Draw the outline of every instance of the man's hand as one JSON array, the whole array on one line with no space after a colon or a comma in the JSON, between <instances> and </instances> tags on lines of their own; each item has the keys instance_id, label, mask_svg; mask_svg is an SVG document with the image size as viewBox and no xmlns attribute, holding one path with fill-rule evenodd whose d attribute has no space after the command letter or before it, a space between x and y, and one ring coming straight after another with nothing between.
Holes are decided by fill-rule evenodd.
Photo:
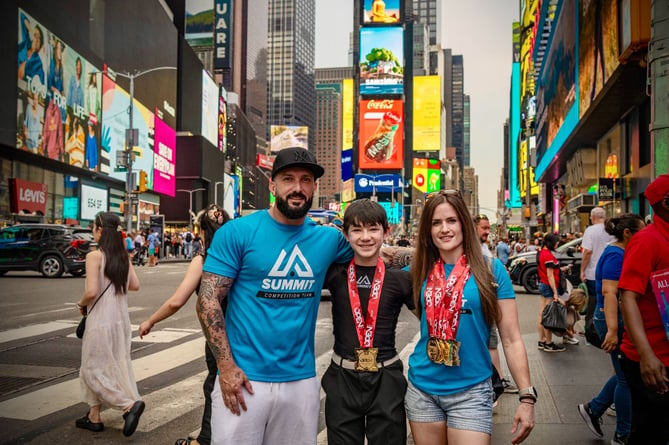
<instances>
[{"instance_id":1,"label":"man's hand","mask_svg":"<svg viewBox=\"0 0 669 445\"><path fill-rule=\"evenodd\" d=\"M528 437L534 426L534 404L522 402L520 402L515 414L511 431L512 434L515 434L512 439L512 444L518 444L524 441Z\"/></svg>"},{"instance_id":2,"label":"man's hand","mask_svg":"<svg viewBox=\"0 0 669 445\"><path fill-rule=\"evenodd\" d=\"M241 415L240 406L245 412L247 408L242 389L244 388L251 394L255 393L250 382L242 370L234 364L221 368L219 366L219 380L223 401L225 405L234 415Z\"/></svg>"},{"instance_id":3,"label":"man's hand","mask_svg":"<svg viewBox=\"0 0 669 445\"><path fill-rule=\"evenodd\" d=\"M640 370L643 383L652 390L660 394L665 394L669 389L668 383L669 381L665 368L661 361L653 354L649 356L642 356L640 363Z\"/></svg>"}]
</instances>

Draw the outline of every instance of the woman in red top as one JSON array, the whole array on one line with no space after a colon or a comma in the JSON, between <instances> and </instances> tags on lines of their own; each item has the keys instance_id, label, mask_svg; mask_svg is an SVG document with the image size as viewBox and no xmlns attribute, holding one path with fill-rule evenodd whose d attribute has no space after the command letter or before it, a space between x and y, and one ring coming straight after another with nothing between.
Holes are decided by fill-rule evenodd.
<instances>
[{"instance_id":1,"label":"woman in red top","mask_svg":"<svg viewBox=\"0 0 669 445\"><path fill-rule=\"evenodd\" d=\"M538 287L541 295L541 304L539 312L537 325L539 336L538 349L547 352L561 352L565 351L565 346L553 344L551 331L544 328L541 322L544 308L553 300L558 301L558 292L557 287L559 280L560 264L552 253L560 241L559 235L549 234L544 239L544 243L542 248L538 254L538 259L537 263L538 267L539 283Z\"/></svg>"}]
</instances>

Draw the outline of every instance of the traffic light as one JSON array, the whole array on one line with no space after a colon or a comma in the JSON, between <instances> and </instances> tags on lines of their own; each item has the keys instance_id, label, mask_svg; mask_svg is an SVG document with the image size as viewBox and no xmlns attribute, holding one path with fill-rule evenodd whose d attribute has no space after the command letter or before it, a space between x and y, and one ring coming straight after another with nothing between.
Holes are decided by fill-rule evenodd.
<instances>
[{"instance_id":1,"label":"traffic light","mask_svg":"<svg viewBox=\"0 0 669 445\"><path fill-rule=\"evenodd\" d=\"M143 170L139 170L139 181L138 190L141 194L142 193L147 191L147 172Z\"/></svg>"}]
</instances>

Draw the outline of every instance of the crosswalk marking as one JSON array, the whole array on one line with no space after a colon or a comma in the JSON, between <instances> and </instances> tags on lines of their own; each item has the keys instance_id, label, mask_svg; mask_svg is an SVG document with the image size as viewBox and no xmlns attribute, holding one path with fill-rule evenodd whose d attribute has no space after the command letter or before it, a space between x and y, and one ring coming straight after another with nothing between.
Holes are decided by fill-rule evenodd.
<instances>
[{"instance_id":1,"label":"crosswalk marking","mask_svg":"<svg viewBox=\"0 0 669 445\"><path fill-rule=\"evenodd\" d=\"M47 387L0 403L0 417L31 421L67 408L80 402L79 379L73 379ZM137 382L180 366L185 363L195 360L204 356L204 339L199 338L132 361Z\"/></svg>"},{"instance_id":2,"label":"crosswalk marking","mask_svg":"<svg viewBox=\"0 0 669 445\"><path fill-rule=\"evenodd\" d=\"M4 343L24 338L43 335L52 332L69 328L71 329L78 324L78 321L70 320L59 320L57 321L49 322L40 324L36 324L0 332L0 343Z\"/></svg>"}]
</instances>

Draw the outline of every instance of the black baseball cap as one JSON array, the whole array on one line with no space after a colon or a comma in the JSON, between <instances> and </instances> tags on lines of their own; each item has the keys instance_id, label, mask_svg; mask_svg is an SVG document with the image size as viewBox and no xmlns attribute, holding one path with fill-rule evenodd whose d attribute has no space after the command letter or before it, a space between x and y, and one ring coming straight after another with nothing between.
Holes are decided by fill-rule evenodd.
<instances>
[{"instance_id":1,"label":"black baseball cap","mask_svg":"<svg viewBox=\"0 0 669 445\"><path fill-rule=\"evenodd\" d=\"M272 171L271 177L274 178L276 174L282 170L289 168L304 168L310 170L314 175L315 179L320 178L324 173L324 169L318 163L313 153L301 147L291 147L279 151L274 161Z\"/></svg>"}]
</instances>

